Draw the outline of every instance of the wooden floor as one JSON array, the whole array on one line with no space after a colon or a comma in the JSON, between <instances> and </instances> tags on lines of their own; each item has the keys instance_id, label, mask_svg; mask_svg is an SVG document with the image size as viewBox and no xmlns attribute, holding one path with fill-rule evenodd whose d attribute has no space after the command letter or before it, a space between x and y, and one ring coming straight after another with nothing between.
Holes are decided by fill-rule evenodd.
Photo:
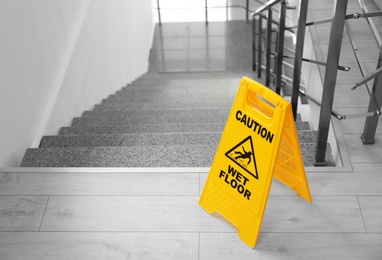
<instances>
[{"instance_id":1,"label":"wooden floor","mask_svg":"<svg viewBox=\"0 0 382 260\"><path fill-rule=\"evenodd\" d=\"M185 171L170 169L144 169L135 171L131 169L77 169L73 170L59 169L49 173L47 169L0 169L0 259L193 259L340 259L382 259L382 132L379 126L374 145L363 145L360 140L364 118L340 122L351 166L349 171L333 169L322 171L308 169L307 174L314 203L308 203L275 179L273 182L258 242L253 250L239 239L236 228L218 214L210 215L197 204L208 173L208 169L189 169ZM342 95L336 107L348 111L352 109L357 111L367 105L350 95ZM327 5L329 14L333 7Z\"/></svg>"},{"instance_id":2,"label":"wooden floor","mask_svg":"<svg viewBox=\"0 0 382 260\"><path fill-rule=\"evenodd\" d=\"M127 172L101 172L68 172L62 171L43 173L44 169L28 172L7 171L1 173L0 186L0 259L298 259L380 259L382 252L382 176L381 171L382 161L372 163L353 162L354 172L307 172L314 203L308 203L277 181L273 181L258 243L255 249L251 249L238 238L236 229L218 214L210 215L197 205L207 174L204 169L194 172Z\"/></svg>"}]
</instances>

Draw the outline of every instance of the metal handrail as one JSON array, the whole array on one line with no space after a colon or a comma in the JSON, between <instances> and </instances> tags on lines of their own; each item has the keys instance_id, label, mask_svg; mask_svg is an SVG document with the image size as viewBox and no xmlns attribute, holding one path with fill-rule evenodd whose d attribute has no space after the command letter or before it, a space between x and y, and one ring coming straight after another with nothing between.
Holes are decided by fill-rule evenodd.
<instances>
[{"instance_id":1,"label":"metal handrail","mask_svg":"<svg viewBox=\"0 0 382 260\"><path fill-rule=\"evenodd\" d=\"M335 117L336 119L341 120L349 119L360 118L370 116L381 115L381 111L377 110L371 112L361 113L349 114L345 115L338 112L333 109L331 111L331 115ZM299 88L299 93L303 96L304 96L314 103L320 107L322 106L322 103L321 103L316 99L305 92L304 90L300 89Z\"/></svg>"},{"instance_id":2,"label":"metal handrail","mask_svg":"<svg viewBox=\"0 0 382 260\"><path fill-rule=\"evenodd\" d=\"M382 75L382 67L379 68L369 75L365 76L362 80L356 83L351 89L354 90L358 87L365 84L365 86L367 82L375 78L376 77L378 77L381 73Z\"/></svg>"},{"instance_id":3,"label":"metal handrail","mask_svg":"<svg viewBox=\"0 0 382 260\"><path fill-rule=\"evenodd\" d=\"M266 10L267 10L277 4L285 0L273 0L266 2L266 3L255 11L254 15L259 14Z\"/></svg>"},{"instance_id":4,"label":"metal handrail","mask_svg":"<svg viewBox=\"0 0 382 260\"><path fill-rule=\"evenodd\" d=\"M354 19L364 18L366 19L374 17L377 17L382 15L382 11L377 11L377 12L359 13L357 13L349 14L345 16L345 20ZM307 21L306 26L309 26L323 24L332 22L332 18L329 18L320 20L316 21L308 22ZM290 26L285 29L295 29L298 27L296 26Z\"/></svg>"},{"instance_id":5,"label":"metal handrail","mask_svg":"<svg viewBox=\"0 0 382 260\"><path fill-rule=\"evenodd\" d=\"M302 62L303 61L319 65L324 66L328 65L324 62L319 61L305 58L302 58ZM338 69L338 70L345 71L350 71L351 68L347 66L340 66L339 64ZM296 57L284 55L283 57L286 58L293 59Z\"/></svg>"},{"instance_id":6,"label":"metal handrail","mask_svg":"<svg viewBox=\"0 0 382 260\"><path fill-rule=\"evenodd\" d=\"M268 21L268 16L262 13L256 14L258 13L253 13L252 16L262 16L260 17L267 19ZM285 31L286 30L292 33L296 33L294 32L296 31L292 30L296 28L285 27ZM280 25L278 21L273 19L272 20L272 24L277 25L278 28ZM274 28L273 30L272 28L272 32L275 32ZM273 11L274 11L274 9L270 9ZM286 0L281 0L284 1Z\"/></svg>"}]
</instances>

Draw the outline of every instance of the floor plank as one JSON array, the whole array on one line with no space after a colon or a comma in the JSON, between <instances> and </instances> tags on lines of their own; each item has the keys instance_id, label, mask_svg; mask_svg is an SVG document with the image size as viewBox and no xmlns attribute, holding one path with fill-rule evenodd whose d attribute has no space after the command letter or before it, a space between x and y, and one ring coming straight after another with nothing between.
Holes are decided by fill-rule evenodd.
<instances>
[{"instance_id":1,"label":"floor plank","mask_svg":"<svg viewBox=\"0 0 382 260\"><path fill-rule=\"evenodd\" d=\"M347 195L351 196L358 195L382 195L382 174L378 172L380 168L377 170L370 167L365 169L364 171L358 170L354 172L336 172L308 173L307 175L309 183L311 193L313 198L318 195Z\"/></svg>"},{"instance_id":2,"label":"floor plank","mask_svg":"<svg viewBox=\"0 0 382 260\"><path fill-rule=\"evenodd\" d=\"M376 138L376 143L372 145L363 145L361 140L358 134L344 134L344 137L349 157L352 162L360 162L377 163L382 162L382 135L377 133Z\"/></svg>"},{"instance_id":3,"label":"floor plank","mask_svg":"<svg viewBox=\"0 0 382 260\"><path fill-rule=\"evenodd\" d=\"M45 208L47 204L48 198L47 196L0 196L0 231L38 231L41 223Z\"/></svg>"},{"instance_id":4,"label":"floor plank","mask_svg":"<svg viewBox=\"0 0 382 260\"><path fill-rule=\"evenodd\" d=\"M155 172L151 173L117 173L113 172L97 173L82 173L78 172L70 173L21 173L0 173L0 195L197 195L199 192L199 173L159 173Z\"/></svg>"},{"instance_id":5,"label":"floor plank","mask_svg":"<svg viewBox=\"0 0 382 260\"><path fill-rule=\"evenodd\" d=\"M382 162L377 163L359 162L353 162L352 165L354 173L358 174L362 174L373 173L377 175L382 175L381 168L382 170Z\"/></svg>"},{"instance_id":6,"label":"floor plank","mask_svg":"<svg viewBox=\"0 0 382 260\"><path fill-rule=\"evenodd\" d=\"M207 260L212 259L227 260L238 259L242 260L251 259L271 260L300 259L345 259L349 260L356 259L380 259L382 252L382 234L359 234L355 233L343 234L333 234L291 233L261 233L255 249L252 249L247 246L238 238L237 234L221 233L202 233L200 237L200 260Z\"/></svg>"},{"instance_id":7,"label":"floor plank","mask_svg":"<svg viewBox=\"0 0 382 260\"><path fill-rule=\"evenodd\" d=\"M365 232L365 227L363 221L362 216L356 196L314 196L311 204L297 196L271 196L268 200L267 207L265 212L261 231L264 232L349 232Z\"/></svg>"},{"instance_id":8,"label":"floor plank","mask_svg":"<svg viewBox=\"0 0 382 260\"><path fill-rule=\"evenodd\" d=\"M158 232L163 231L170 232L181 231L186 232L203 231L216 232L224 230L226 232L237 232L221 215L211 216L198 205L199 196L51 196L41 228L42 231L105 231L114 232L118 231L143 232Z\"/></svg>"},{"instance_id":9,"label":"floor plank","mask_svg":"<svg viewBox=\"0 0 382 260\"><path fill-rule=\"evenodd\" d=\"M10 233L0 233L0 259L15 260L23 259L36 260L87 259L108 259L118 260L135 259L159 260L166 259L179 259L194 260L198 259L198 244L199 236L195 233L98 233L94 232L90 233L52 232L30 232L28 233L16 232Z\"/></svg>"},{"instance_id":10,"label":"floor plank","mask_svg":"<svg viewBox=\"0 0 382 260\"><path fill-rule=\"evenodd\" d=\"M208 215L198 204L199 196L51 196L41 228L42 231L102 231L159 232L163 231L174 232L178 231L187 232L237 232L237 230L219 214ZM311 204L297 196L271 196L268 201L268 205L264 216L262 231L267 232L366 232L356 196L316 196Z\"/></svg>"},{"instance_id":11,"label":"floor plank","mask_svg":"<svg viewBox=\"0 0 382 260\"><path fill-rule=\"evenodd\" d=\"M325 195L333 196L340 195L347 195L351 196L362 195L382 195L382 174L380 171L382 163L371 164L369 163L359 163L354 165L354 172L306 172L307 176L309 188L314 201L314 196ZM295 192L279 181L274 178L271 185L270 196L275 195L286 195L290 196L295 195L297 196ZM201 173L200 183L201 187L200 189L202 193L207 177L208 173Z\"/></svg>"},{"instance_id":12,"label":"floor plank","mask_svg":"<svg viewBox=\"0 0 382 260\"><path fill-rule=\"evenodd\" d=\"M368 233L382 233L382 196L360 196L358 198L362 212L362 215L364 219L366 227Z\"/></svg>"}]
</instances>

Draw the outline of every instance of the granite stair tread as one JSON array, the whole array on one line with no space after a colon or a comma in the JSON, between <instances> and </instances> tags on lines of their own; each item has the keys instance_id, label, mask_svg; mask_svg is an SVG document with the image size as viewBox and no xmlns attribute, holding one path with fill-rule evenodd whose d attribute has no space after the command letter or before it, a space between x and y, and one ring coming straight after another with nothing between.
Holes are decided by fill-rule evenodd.
<instances>
[{"instance_id":1,"label":"granite stair tread","mask_svg":"<svg viewBox=\"0 0 382 260\"><path fill-rule=\"evenodd\" d=\"M147 84L140 85L134 84L128 85L102 101L102 103L118 102L116 103L125 102L153 102L157 103L164 102L181 102L186 103L191 101L194 102L207 101L214 102L219 101L224 102L228 101L232 102L236 94L241 79L229 80L191 80L181 80L169 81L164 85L157 85L154 79Z\"/></svg>"},{"instance_id":2,"label":"granite stair tread","mask_svg":"<svg viewBox=\"0 0 382 260\"><path fill-rule=\"evenodd\" d=\"M20 167L210 167L215 151L217 147L212 145L151 145L149 146L110 147L80 147L58 148L49 148L27 149Z\"/></svg>"},{"instance_id":3,"label":"granite stair tread","mask_svg":"<svg viewBox=\"0 0 382 260\"><path fill-rule=\"evenodd\" d=\"M200 95L185 93L174 95L170 93L160 93L158 94L149 95L145 94L136 94L129 96L116 96L110 97L102 101L102 104L109 103L117 103L131 102L138 103L142 102L146 103L153 102L151 103L172 102L180 102L184 103L191 102L210 101L227 102L234 102L235 94L217 94L209 93Z\"/></svg>"},{"instance_id":4,"label":"granite stair tread","mask_svg":"<svg viewBox=\"0 0 382 260\"><path fill-rule=\"evenodd\" d=\"M215 133L211 132L202 132L200 133L155 133L143 134L139 133L125 134L98 134L76 135L44 136L41 141L40 148L57 147L93 147L100 146L104 147L109 146L113 146L117 147L124 146L151 145L164 145L168 144L177 145L193 145L198 144L213 145L217 145L221 138L222 132Z\"/></svg>"},{"instance_id":5,"label":"granite stair tread","mask_svg":"<svg viewBox=\"0 0 382 260\"><path fill-rule=\"evenodd\" d=\"M298 132L297 130L298 138L300 143L316 143L318 132L319 131L311 130L299 130Z\"/></svg>"},{"instance_id":6,"label":"granite stair tread","mask_svg":"<svg viewBox=\"0 0 382 260\"><path fill-rule=\"evenodd\" d=\"M175 122L187 124L193 124L191 123L200 124L221 124L219 125L226 124L227 116L215 116L212 118L208 117L204 117L196 118L191 116L189 117L178 117L165 116L161 117L155 118L150 117L144 118L117 117L107 118L74 118L71 126L78 127L92 127L103 126L128 127L132 127L136 124L140 125L141 128L149 128L151 127L161 129L171 129L172 123ZM296 130L309 130L310 128L309 123L304 121L300 122L295 121Z\"/></svg>"},{"instance_id":7,"label":"granite stair tread","mask_svg":"<svg viewBox=\"0 0 382 260\"><path fill-rule=\"evenodd\" d=\"M186 91L199 91L206 92L216 90L224 91L228 91L237 90L239 86L242 75L241 77L225 79L208 78L206 79L195 78L191 79L171 79L156 77L152 77L148 79L142 78L125 86L115 93L128 93L137 91L138 92L149 92L154 91L165 92L170 90L173 91L181 90Z\"/></svg>"},{"instance_id":8,"label":"granite stair tread","mask_svg":"<svg viewBox=\"0 0 382 260\"><path fill-rule=\"evenodd\" d=\"M80 118L74 118L72 122L72 126L84 126L115 125L138 124L171 124L176 122L179 123L225 123L229 114L228 110L169 110L164 113L159 113L162 111L150 111L129 111L129 113L110 111L110 114L106 111L99 113L107 116L95 116L95 113L89 112L87 117L86 115Z\"/></svg>"},{"instance_id":9,"label":"granite stair tread","mask_svg":"<svg viewBox=\"0 0 382 260\"><path fill-rule=\"evenodd\" d=\"M167 133L151 133L107 134L88 134L66 135L62 135L44 136L41 141L39 148L58 147L75 147L116 146L150 145L164 145L166 144L181 145L208 144L217 145L220 141L222 133L221 131L219 132L189 132ZM300 143L315 143L317 131L305 131L298 131L298 135Z\"/></svg>"},{"instance_id":10,"label":"granite stair tread","mask_svg":"<svg viewBox=\"0 0 382 260\"><path fill-rule=\"evenodd\" d=\"M222 116L226 117L229 115L230 109L225 108L221 109L187 109L189 110L184 109L152 110L135 110L129 111L107 110L100 110L84 111L81 118L93 118L98 117L96 118L105 117L110 118L114 117L119 118L135 118L140 117L138 118L159 117L195 117L199 118L207 116L207 117Z\"/></svg>"},{"instance_id":11,"label":"granite stair tread","mask_svg":"<svg viewBox=\"0 0 382 260\"><path fill-rule=\"evenodd\" d=\"M232 106L232 101L225 100L220 102L213 100L208 101L190 102L155 102L157 103L150 102L122 102L116 103L110 102L106 102L102 104L98 104L94 106L93 111L104 110L124 111L127 110L169 110L184 109L182 110L189 109L220 109L227 108Z\"/></svg>"},{"instance_id":12,"label":"granite stair tread","mask_svg":"<svg viewBox=\"0 0 382 260\"><path fill-rule=\"evenodd\" d=\"M173 123L171 124L136 124L113 126L109 126L67 127L61 127L59 134L62 135L67 135L90 134L112 134L135 133L160 133L183 132L223 132L226 123L212 123L202 124L198 123L194 124L178 124Z\"/></svg>"},{"instance_id":13,"label":"granite stair tread","mask_svg":"<svg viewBox=\"0 0 382 260\"><path fill-rule=\"evenodd\" d=\"M20 167L210 167L216 152L217 146L213 145L151 145L149 146L109 147L80 147L58 148L31 148L26 150L25 155ZM310 151L315 148L315 144L301 144L301 150L305 167L314 166L314 156ZM331 155L330 146L327 146L327 153L326 162L328 166L334 166L334 161Z\"/></svg>"}]
</instances>

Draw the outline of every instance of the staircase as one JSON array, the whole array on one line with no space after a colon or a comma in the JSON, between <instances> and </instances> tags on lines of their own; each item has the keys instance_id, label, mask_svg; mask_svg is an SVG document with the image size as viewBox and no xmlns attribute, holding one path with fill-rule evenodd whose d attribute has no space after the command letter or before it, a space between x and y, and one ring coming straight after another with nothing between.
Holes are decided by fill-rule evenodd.
<instances>
[{"instance_id":1,"label":"staircase","mask_svg":"<svg viewBox=\"0 0 382 260\"><path fill-rule=\"evenodd\" d=\"M39 148L27 149L21 164L22 167L210 167L223 131L229 113L242 77L247 76L259 81L251 69L252 60L251 47L252 25L239 20L218 23L211 23L207 26L203 23L168 23L156 28L150 60L149 72L102 101L90 111L85 111L80 118L74 118L70 127L62 127L57 136L43 136ZM301 121L301 116L296 121L305 166L310 167L314 165L316 133L309 130L309 123ZM334 166L334 161L329 146L327 153L327 166Z\"/></svg>"},{"instance_id":2,"label":"staircase","mask_svg":"<svg viewBox=\"0 0 382 260\"><path fill-rule=\"evenodd\" d=\"M71 127L63 127L57 136L43 136L39 148L27 149L20 167L210 167L214 156L241 78L235 73L162 73L150 72L125 87L116 93L103 100L101 104L95 105L93 110L84 112L81 117L73 119ZM300 118L296 121L305 167L314 166L315 139L316 132L309 130L309 122L302 122ZM334 165L334 161L328 149L328 165Z\"/></svg>"}]
</instances>

